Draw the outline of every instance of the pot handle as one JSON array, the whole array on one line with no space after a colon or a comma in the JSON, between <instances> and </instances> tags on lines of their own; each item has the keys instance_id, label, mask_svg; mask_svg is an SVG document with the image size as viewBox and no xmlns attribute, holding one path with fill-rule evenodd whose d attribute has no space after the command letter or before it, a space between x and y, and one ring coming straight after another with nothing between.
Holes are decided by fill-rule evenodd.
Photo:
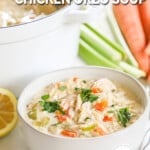
<instances>
[{"instance_id":1,"label":"pot handle","mask_svg":"<svg viewBox=\"0 0 150 150\"><path fill-rule=\"evenodd\" d=\"M64 24L65 23L70 23L68 24L73 23L73 24L76 23L82 23L87 22L93 20L95 20L96 16L96 14L97 16L99 12L103 12L102 9L102 7L101 6L97 6L83 5L75 5L74 3L74 8L69 9L65 14Z\"/></svg>"}]
</instances>

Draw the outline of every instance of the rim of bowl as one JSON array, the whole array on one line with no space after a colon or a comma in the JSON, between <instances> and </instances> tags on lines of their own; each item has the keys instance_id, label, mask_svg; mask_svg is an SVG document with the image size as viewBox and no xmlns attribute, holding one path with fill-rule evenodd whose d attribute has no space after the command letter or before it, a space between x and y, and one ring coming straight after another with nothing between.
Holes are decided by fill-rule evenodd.
<instances>
[{"instance_id":1,"label":"rim of bowl","mask_svg":"<svg viewBox=\"0 0 150 150\"><path fill-rule=\"evenodd\" d=\"M34 23L40 21L44 20L53 16L60 13L68 8L73 5L72 2L71 4L67 4L67 5L51 13L45 16L38 19L34 19L36 20L32 19L34 20L27 22L14 25L8 26L0 27L0 30L5 29L14 28L26 25Z\"/></svg>"},{"instance_id":2,"label":"rim of bowl","mask_svg":"<svg viewBox=\"0 0 150 150\"><path fill-rule=\"evenodd\" d=\"M48 76L52 73L55 73L63 71L78 69L97 69L108 70L114 72L115 72L129 78L135 82L142 90L145 95L146 98L145 101L147 104L145 107L143 112L137 120L133 123L127 127L107 135L95 137L81 137L83 138L78 137L74 138L68 137L57 135L51 134L47 134L41 131L40 131L34 127L26 120L25 119L19 111L19 105L17 105L17 111L19 115L19 116L28 127L32 129L36 132L42 135L53 138L71 140L92 140L104 138L111 137L114 135L117 135L123 133L128 130L132 127L136 126L137 123L141 121L141 119L145 116L148 111L149 106L148 95L141 82L136 79L130 75L121 71L110 68L105 67L93 66L75 66L77 67L72 67L61 69L55 70L38 77L29 83L23 90L20 95L18 99L18 103L20 103L20 97L22 100L22 95L27 88L39 80L43 79L44 77Z\"/></svg>"}]
</instances>

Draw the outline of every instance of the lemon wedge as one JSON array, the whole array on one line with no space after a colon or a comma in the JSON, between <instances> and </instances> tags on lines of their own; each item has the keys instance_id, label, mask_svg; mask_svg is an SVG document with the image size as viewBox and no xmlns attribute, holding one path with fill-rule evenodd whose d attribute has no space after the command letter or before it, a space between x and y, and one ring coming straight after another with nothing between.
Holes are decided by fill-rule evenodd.
<instances>
[{"instance_id":1,"label":"lemon wedge","mask_svg":"<svg viewBox=\"0 0 150 150\"><path fill-rule=\"evenodd\" d=\"M8 134L13 130L16 125L18 119L17 114L16 108L17 102L16 98L13 93L6 89L0 88L0 137L2 137Z\"/></svg>"}]
</instances>

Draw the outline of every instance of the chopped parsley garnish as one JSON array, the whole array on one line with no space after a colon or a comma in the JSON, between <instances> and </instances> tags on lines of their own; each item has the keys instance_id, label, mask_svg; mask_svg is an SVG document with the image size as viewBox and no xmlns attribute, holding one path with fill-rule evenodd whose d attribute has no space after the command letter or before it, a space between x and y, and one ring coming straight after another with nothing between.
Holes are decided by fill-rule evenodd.
<instances>
[{"instance_id":1,"label":"chopped parsley garnish","mask_svg":"<svg viewBox=\"0 0 150 150\"><path fill-rule=\"evenodd\" d=\"M59 122L51 125L53 126L57 126L62 123Z\"/></svg>"},{"instance_id":2,"label":"chopped parsley garnish","mask_svg":"<svg viewBox=\"0 0 150 150\"><path fill-rule=\"evenodd\" d=\"M43 100L39 102L41 106L42 106L44 111L46 111L50 113L52 113L56 111L61 111L59 112L64 113L62 109L57 101L49 102L51 101L45 101Z\"/></svg>"},{"instance_id":3,"label":"chopped parsley garnish","mask_svg":"<svg viewBox=\"0 0 150 150\"><path fill-rule=\"evenodd\" d=\"M115 92L116 90L117 89L112 89L112 92Z\"/></svg>"},{"instance_id":4,"label":"chopped parsley garnish","mask_svg":"<svg viewBox=\"0 0 150 150\"><path fill-rule=\"evenodd\" d=\"M49 94L41 96L41 99L45 101L50 98L50 95Z\"/></svg>"},{"instance_id":5,"label":"chopped parsley garnish","mask_svg":"<svg viewBox=\"0 0 150 150\"><path fill-rule=\"evenodd\" d=\"M86 84L88 82L85 80L81 81Z\"/></svg>"},{"instance_id":6,"label":"chopped parsley garnish","mask_svg":"<svg viewBox=\"0 0 150 150\"><path fill-rule=\"evenodd\" d=\"M119 111L117 112L117 116L119 121L122 125L122 126L126 127L128 122L130 121L131 117L131 115L128 109L129 108L123 108L119 109Z\"/></svg>"},{"instance_id":7,"label":"chopped parsley garnish","mask_svg":"<svg viewBox=\"0 0 150 150\"><path fill-rule=\"evenodd\" d=\"M61 91L63 91L67 89L67 87L65 86L60 86L58 89Z\"/></svg>"},{"instance_id":8,"label":"chopped parsley garnish","mask_svg":"<svg viewBox=\"0 0 150 150\"><path fill-rule=\"evenodd\" d=\"M92 119L89 117L87 117L83 120L86 121Z\"/></svg>"},{"instance_id":9,"label":"chopped parsley garnish","mask_svg":"<svg viewBox=\"0 0 150 150\"><path fill-rule=\"evenodd\" d=\"M97 100L98 98L98 96L94 95L93 93L92 95L92 90L90 89L81 89L81 91L80 96L84 104L84 102L90 102L91 102L91 103Z\"/></svg>"},{"instance_id":10,"label":"chopped parsley garnish","mask_svg":"<svg viewBox=\"0 0 150 150\"><path fill-rule=\"evenodd\" d=\"M84 104L84 102L88 102L88 101L92 103L93 102L97 100L98 98L98 96L97 96L93 94L92 95L92 90L90 89L84 89L76 87L74 88L75 92L81 93L80 94L80 96L83 102Z\"/></svg>"},{"instance_id":11,"label":"chopped parsley garnish","mask_svg":"<svg viewBox=\"0 0 150 150\"><path fill-rule=\"evenodd\" d=\"M76 87L73 89L77 92L81 92L81 89L77 87Z\"/></svg>"},{"instance_id":12,"label":"chopped parsley garnish","mask_svg":"<svg viewBox=\"0 0 150 150\"><path fill-rule=\"evenodd\" d=\"M114 113L114 111L112 110L110 110L106 112L110 113Z\"/></svg>"}]
</instances>

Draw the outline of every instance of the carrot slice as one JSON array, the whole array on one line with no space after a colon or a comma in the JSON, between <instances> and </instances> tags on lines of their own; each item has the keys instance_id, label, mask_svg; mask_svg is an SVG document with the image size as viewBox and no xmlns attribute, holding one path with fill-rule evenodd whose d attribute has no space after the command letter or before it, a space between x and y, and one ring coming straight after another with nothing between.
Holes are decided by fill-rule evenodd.
<instances>
[{"instance_id":1,"label":"carrot slice","mask_svg":"<svg viewBox=\"0 0 150 150\"><path fill-rule=\"evenodd\" d=\"M150 56L150 40L149 42L145 49L145 53Z\"/></svg>"},{"instance_id":2,"label":"carrot slice","mask_svg":"<svg viewBox=\"0 0 150 150\"><path fill-rule=\"evenodd\" d=\"M147 40L150 40L150 0L147 0L143 1L144 2L140 5L139 6L139 10L142 22L142 23L146 37Z\"/></svg>"},{"instance_id":3,"label":"carrot slice","mask_svg":"<svg viewBox=\"0 0 150 150\"><path fill-rule=\"evenodd\" d=\"M94 130L94 132L95 132L102 136L105 135L106 135L106 133L102 128L98 127L97 126Z\"/></svg>"},{"instance_id":4,"label":"carrot slice","mask_svg":"<svg viewBox=\"0 0 150 150\"><path fill-rule=\"evenodd\" d=\"M60 133L64 136L71 137L77 137L77 132L68 130L64 130Z\"/></svg>"},{"instance_id":5,"label":"carrot slice","mask_svg":"<svg viewBox=\"0 0 150 150\"><path fill-rule=\"evenodd\" d=\"M108 101L107 100L103 100L100 102L96 103L94 107L95 107L96 110L100 111L104 111L104 110L108 105Z\"/></svg>"},{"instance_id":6,"label":"carrot slice","mask_svg":"<svg viewBox=\"0 0 150 150\"><path fill-rule=\"evenodd\" d=\"M95 87L92 88L92 93L101 93L103 91L99 88Z\"/></svg>"},{"instance_id":7,"label":"carrot slice","mask_svg":"<svg viewBox=\"0 0 150 150\"><path fill-rule=\"evenodd\" d=\"M108 122L113 120L113 118L109 116L105 115L103 119L104 122Z\"/></svg>"},{"instance_id":8,"label":"carrot slice","mask_svg":"<svg viewBox=\"0 0 150 150\"><path fill-rule=\"evenodd\" d=\"M113 5L113 10L119 26L133 54L135 54L143 50L145 50L144 49L146 45L146 40L144 32L140 18L140 14L137 5L133 5L129 3L130 4L125 5L121 4L117 5Z\"/></svg>"},{"instance_id":9,"label":"carrot slice","mask_svg":"<svg viewBox=\"0 0 150 150\"><path fill-rule=\"evenodd\" d=\"M57 116L56 116L59 122L61 122L61 123L67 120L67 116L65 115L57 114Z\"/></svg>"},{"instance_id":10,"label":"carrot slice","mask_svg":"<svg viewBox=\"0 0 150 150\"><path fill-rule=\"evenodd\" d=\"M78 78L76 76L75 78L74 76L73 81L76 82Z\"/></svg>"},{"instance_id":11,"label":"carrot slice","mask_svg":"<svg viewBox=\"0 0 150 150\"><path fill-rule=\"evenodd\" d=\"M65 114L63 114L59 111L57 111L55 112L56 116L56 117L60 123L61 123L67 120L67 117L69 117L68 113L68 109L67 111L66 109Z\"/></svg>"}]
</instances>

